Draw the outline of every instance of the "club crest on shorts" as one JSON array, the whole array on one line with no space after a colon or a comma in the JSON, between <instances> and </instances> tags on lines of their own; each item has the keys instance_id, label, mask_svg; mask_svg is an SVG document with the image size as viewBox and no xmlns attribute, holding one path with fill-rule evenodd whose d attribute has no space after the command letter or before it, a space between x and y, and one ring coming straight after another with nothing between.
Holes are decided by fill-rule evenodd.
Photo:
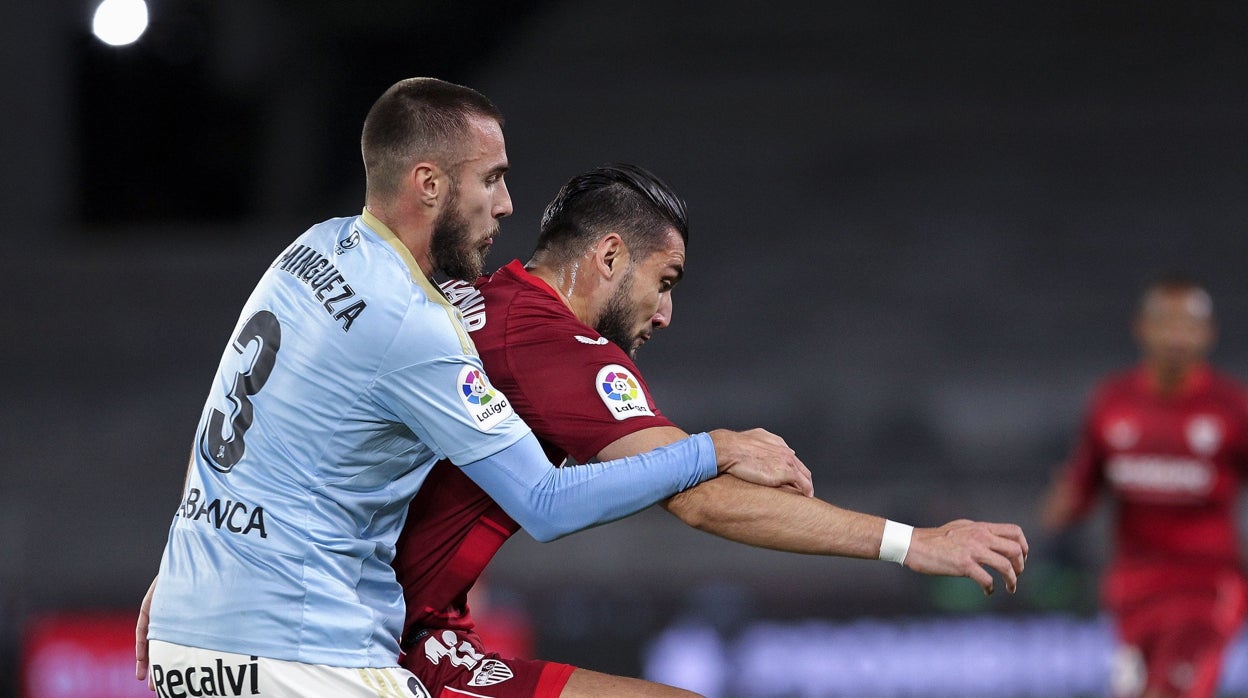
<instances>
[{"instance_id":1,"label":"club crest on shorts","mask_svg":"<svg viewBox=\"0 0 1248 698\"><path fill-rule=\"evenodd\" d=\"M504 662L494 659L485 659L473 670L473 678L467 682L469 686L481 687L494 685L505 681L513 677L513 672Z\"/></svg>"},{"instance_id":2,"label":"club crest on shorts","mask_svg":"<svg viewBox=\"0 0 1248 698\"><path fill-rule=\"evenodd\" d=\"M614 418L621 421L629 418L641 416L655 416L648 404L645 393L631 371L618 364L610 364L603 367L596 376L595 385L596 391Z\"/></svg>"},{"instance_id":3,"label":"club crest on shorts","mask_svg":"<svg viewBox=\"0 0 1248 698\"><path fill-rule=\"evenodd\" d=\"M459 373L458 384L458 395L474 421L474 426L483 431L487 431L503 421L512 414L512 408L504 395L490 384L484 372L471 366L464 366Z\"/></svg>"}]
</instances>

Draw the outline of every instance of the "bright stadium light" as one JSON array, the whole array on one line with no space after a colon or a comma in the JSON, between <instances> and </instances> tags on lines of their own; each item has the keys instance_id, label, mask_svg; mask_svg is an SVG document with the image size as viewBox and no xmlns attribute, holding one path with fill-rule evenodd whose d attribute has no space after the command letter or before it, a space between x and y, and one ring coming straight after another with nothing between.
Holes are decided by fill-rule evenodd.
<instances>
[{"instance_id":1,"label":"bright stadium light","mask_svg":"<svg viewBox=\"0 0 1248 698\"><path fill-rule=\"evenodd\" d=\"M96 9L92 24L93 34L102 41L113 46L123 46L133 43L144 33L148 25L148 9L145 0L103 0Z\"/></svg>"}]
</instances>

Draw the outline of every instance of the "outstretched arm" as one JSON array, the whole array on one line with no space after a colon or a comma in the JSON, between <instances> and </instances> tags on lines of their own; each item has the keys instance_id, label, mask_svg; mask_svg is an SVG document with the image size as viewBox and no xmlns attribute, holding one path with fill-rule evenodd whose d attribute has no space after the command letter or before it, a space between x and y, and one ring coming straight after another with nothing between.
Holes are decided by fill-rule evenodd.
<instances>
[{"instance_id":1,"label":"outstretched arm","mask_svg":"<svg viewBox=\"0 0 1248 698\"><path fill-rule=\"evenodd\" d=\"M1072 525L1079 518L1080 502L1076 486L1064 472L1058 472L1054 477L1041 499L1040 508L1040 523L1045 532L1051 534L1059 533Z\"/></svg>"},{"instance_id":2,"label":"outstretched arm","mask_svg":"<svg viewBox=\"0 0 1248 698\"><path fill-rule=\"evenodd\" d=\"M874 559L882 556L886 518L840 508L818 499L803 497L785 491L753 485L728 476L710 480L670 498L664 507L690 526L730 540L771 549L798 553ZM1014 593L1028 553L1027 541L1019 526L958 520L937 528L915 528L906 549L901 541L893 547L906 567L924 574L969 577L978 583L988 594L996 588L989 569L1002 576L1007 590Z\"/></svg>"},{"instance_id":3,"label":"outstretched arm","mask_svg":"<svg viewBox=\"0 0 1248 698\"><path fill-rule=\"evenodd\" d=\"M606 461L561 468L550 465L536 438L531 433L497 454L460 466L463 472L484 490L536 539L544 542L585 528L624 517L720 473L741 473L769 486L786 487L804 494L811 492L809 472L780 438L761 430L743 433L721 431L673 440L652 449Z\"/></svg>"},{"instance_id":4,"label":"outstretched arm","mask_svg":"<svg viewBox=\"0 0 1248 698\"><path fill-rule=\"evenodd\" d=\"M730 477L717 477L677 494L664 503L665 508L692 527L736 542L788 552L874 559L881 556L886 520L881 517L843 509L815 498L799 496L789 491L758 486ZM969 577L990 594L995 587L989 569L1001 575L1008 590L1014 592L1028 552L1027 540L1019 527L1011 524L998 524L958 520L937 528L915 529L908 541L908 548L898 548L897 536L906 533L904 526L890 536L890 544L886 550L912 570L926 574ZM657 428L639 431L615 441L600 453L600 458L617 458L633 449L648 449L685 434L678 428Z\"/></svg>"}]
</instances>

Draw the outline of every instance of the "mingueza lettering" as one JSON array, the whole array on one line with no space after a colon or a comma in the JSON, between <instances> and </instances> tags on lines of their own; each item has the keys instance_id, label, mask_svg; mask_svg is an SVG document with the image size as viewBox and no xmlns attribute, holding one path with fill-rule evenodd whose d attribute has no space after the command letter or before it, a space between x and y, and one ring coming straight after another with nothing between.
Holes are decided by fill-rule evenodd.
<instances>
[{"instance_id":1,"label":"mingueza lettering","mask_svg":"<svg viewBox=\"0 0 1248 698\"><path fill-rule=\"evenodd\" d=\"M482 294L472 285L460 280L450 280L440 285L448 300L458 308L463 318L465 328L470 332L475 332L486 324L485 302Z\"/></svg>"},{"instance_id":2,"label":"mingueza lettering","mask_svg":"<svg viewBox=\"0 0 1248 698\"><path fill-rule=\"evenodd\" d=\"M257 531L261 538L268 538L265 528L264 509L260 506L250 507L242 502L225 499L206 499L198 488L191 488L177 511L178 516L195 521L205 521L217 528L236 534L247 535Z\"/></svg>"},{"instance_id":3,"label":"mingueza lettering","mask_svg":"<svg viewBox=\"0 0 1248 698\"><path fill-rule=\"evenodd\" d=\"M167 669L159 664L152 664L151 673L156 694L162 698L179 698L213 696L232 696L259 695L258 657L250 656L251 662L228 666L220 659L215 660L215 665L196 666L177 669L171 668Z\"/></svg>"},{"instance_id":4,"label":"mingueza lettering","mask_svg":"<svg viewBox=\"0 0 1248 698\"><path fill-rule=\"evenodd\" d=\"M502 413L508 409L508 403L500 394L498 399L474 414L475 419L480 423L484 424L489 418Z\"/></svg>"},{"instance_id":5,"label":"mingueza lettering","mask_svg":"<svg viewBox=\"0 0 1248 698\"><path fill-rule=\"evenodd\" d=\"M273 263L273 267L290 274L305 284L312 290L314 297L334 319L340 322L344 331L349 331L353 322L361 315L367 305L366 301L357 297L355 292L335 266L322 253L303 245L295 245Z\"/></svg>"}]
</instances>

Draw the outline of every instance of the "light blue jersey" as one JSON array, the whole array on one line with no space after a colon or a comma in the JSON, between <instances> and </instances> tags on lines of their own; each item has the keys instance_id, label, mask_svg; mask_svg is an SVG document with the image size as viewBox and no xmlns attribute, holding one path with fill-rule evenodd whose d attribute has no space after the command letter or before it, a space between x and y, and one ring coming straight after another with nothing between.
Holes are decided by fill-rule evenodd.
<instances>
[{"instance_id":1,"label":"light blue jersey","mask_svg":"<svg viewBox=\"0 0 1248 698\"><path fill-rule=\"evenodd\" d=\"M505 396L489 384L458 312L424 276L406 247L367 210L362 216L331 220L309 229L273 262L246 304L223 357L199 425L185 494L172 523L152 604L149 638L198 648L340 667L385 667L397 664L403 610L402 591L389 564L410 501L436 460L451 459L533 535L544 541L632 513L717 474L711 437L700 434L640 456L567 468L550 467L536 438L512 410Z\"/></svg>"},{"instance_id":2,"label":"light blue jersey","mask_svg":"<svg viewBox=\"0 0 1248 698\"><path fill-rule=\"evenodd\" d=\"M462 465L493 455L530 433L500 393L491 388L456 311L424 276L409 252L384 225L366 211L363 216L326 221L305 232L270 265L246 305L223 357L200 422L187 487L172 526L153 603L150 637L191 646L339 666L387 666L396 663L403 606L391 564L394 543L409 503L431 466L442 457Z\"/></svg>"}]
</instances>

